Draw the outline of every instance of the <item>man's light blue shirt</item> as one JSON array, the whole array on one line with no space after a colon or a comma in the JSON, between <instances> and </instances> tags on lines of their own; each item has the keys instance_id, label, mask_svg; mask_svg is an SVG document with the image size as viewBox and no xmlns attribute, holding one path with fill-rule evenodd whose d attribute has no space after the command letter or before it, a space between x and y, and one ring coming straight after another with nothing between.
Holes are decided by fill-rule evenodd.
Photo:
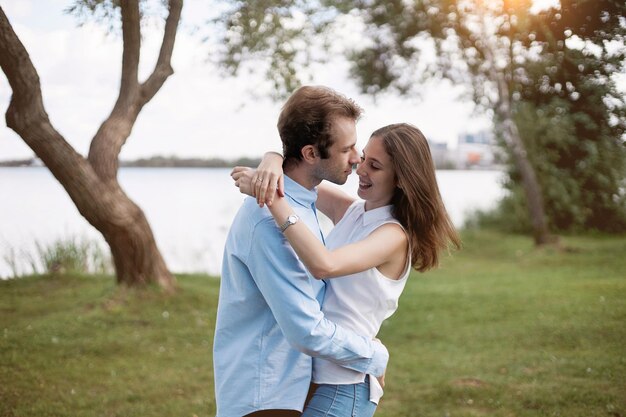
<instances>
[{"instance_id":1,"label":"man's light blue shirt","mask_svg":"<svg viewBox=\"0 0 626 417\"><path fill-rule=\"evenodd\" d=\"M309 275L266 208L258 208L255 198L246 199L235 217L225 245L214 344L214 369L217 412L217 417L239 417L252 412L265 409L281 409L302 410L310 384L312 371L312 356L328 359L345 367L373 375L381 375L387 364L389 354L383 345L344 329L325 319L319 307L323 300L325 284ZM290 204L303 222L317 235L322 238L315 210L316 190L308 190L285 175L285 194Z\"/></svg>"}]
</instances>

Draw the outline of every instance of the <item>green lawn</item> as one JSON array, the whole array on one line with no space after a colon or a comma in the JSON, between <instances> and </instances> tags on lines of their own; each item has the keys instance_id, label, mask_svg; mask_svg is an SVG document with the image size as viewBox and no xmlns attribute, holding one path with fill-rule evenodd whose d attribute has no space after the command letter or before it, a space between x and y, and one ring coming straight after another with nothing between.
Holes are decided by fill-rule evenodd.
<instances>
[{"instance_id":1,"label":"green lawn","mask_svg":"<svg viewBox=\"0 0 626 417\"><path fill-rule=\"evenodd\" d=\"M477 416L503 416L626 417L626 237L591 236L562 238L565 250L533 249L529 238L482 231L464 233L464 249L443 260L440 270L410 277L397 314L384 324L380 337L391 352L386 391L376 416L404 416L436 417ZM171 297L154 290L138 292L115 288L112 277L48 276L0 281L0 416L100 416L185 417L214 415L211 348L219 281L205 276L179 276L180 292Z\"/></svg>"}]
</instances>

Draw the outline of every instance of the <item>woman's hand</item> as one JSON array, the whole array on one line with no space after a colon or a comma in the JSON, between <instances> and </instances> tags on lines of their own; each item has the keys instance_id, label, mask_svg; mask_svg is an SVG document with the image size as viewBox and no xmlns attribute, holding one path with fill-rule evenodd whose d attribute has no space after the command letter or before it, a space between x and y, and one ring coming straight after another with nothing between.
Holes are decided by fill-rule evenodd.
<instances>
[{"instance_id":1,"label":"woman's hand","mask_svg":"<svg viewBox=\"0 0 626 417\"><path fill-rule=\"evenodd\" d=\"M266 204L271 205L277 193L279 197L284 197L284 180L282 167L283 159L281 155L274 152L267 152L264 156L260 164L254 173L251 179L251 184L253 188L253 192L252 196L256 197L258 205L262 207Z\"/></svg>"},{"instance_id":2,"label":"woman's hand","mask_svg":"<svg viewBox=\"0 0 626 417\"><path fill-rule=\"evenodd\" d=\"M236 166L231 172L231 176L235 182L235 186L239 188L240 192L254 197L254 190L252 186L252 178L255 173L254 169L248 167Z\"/></svg>"}]
</instances>

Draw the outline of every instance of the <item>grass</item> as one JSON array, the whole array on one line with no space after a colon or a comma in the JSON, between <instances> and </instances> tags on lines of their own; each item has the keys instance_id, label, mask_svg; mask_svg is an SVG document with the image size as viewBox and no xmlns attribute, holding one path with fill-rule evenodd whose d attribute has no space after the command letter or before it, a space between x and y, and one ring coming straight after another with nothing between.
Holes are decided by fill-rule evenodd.
<instances>
[{"instance_id":1,"label":"grass","mask_svg":"<svg viewBox=\"0 0 626 417\"><path fill-rule=\"evenodd\" d=\"M107 250L103 249L98 242L87 238L72 236L58 239L46 244L35 242L35 249L30 251L25 249L17 250L13 247L8 248L7 253L2 257L11 270L13 279L22 275L39 274L101 274L112 273L113 269L112 260Z\"/></svg>"},{"instance_id":2,"label":"grass","mask_svg":"<svg viewBox=\"0 0 626 417\"><path fill-rule=\"evenodd\" d=\"M115 287L112 279L65 275L27 278L0 283L0 328L3 332L0 347L0 416L206 416L214 407L212 388L211 350L219 281L204 277L180 277L181 291L177 297L166 296L153 289L139 292Z\"/></svg>"},{"instance_id":3,"label":"grass","mask_svg":"<svg viewBox=\"0 0 626 417\"><path fill-rule=\"evenodd\" d=\"M378 417L415 416L425 417L502 416L626 417L626 237L588 236L563 238L565 250L533 249L529 238L482 231L464 233L464 250L443 261L440 270L412 276L401 299L399 311L384 324L380 336L391 352L386 391L378 410ZM29 277L0 283L0 416L214 416L211 350L219 281L205 276L179 276L180 293L169 297L153 289L139 292L116 287L110 277L60 275Z\"/></svg>"}]
</instances>

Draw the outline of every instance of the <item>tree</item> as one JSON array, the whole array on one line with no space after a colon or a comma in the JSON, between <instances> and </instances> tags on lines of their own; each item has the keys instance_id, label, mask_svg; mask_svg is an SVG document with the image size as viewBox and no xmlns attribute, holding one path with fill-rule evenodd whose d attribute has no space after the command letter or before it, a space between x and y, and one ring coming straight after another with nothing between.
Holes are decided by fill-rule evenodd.
<instances>
[{"instance_id":1,"label":"tree","mask_svg":"<svg viewBox=\"0 0 626 417\"><path fill-rule=\"evenodd\" d=\"M626 10L626 5L619 2L601 0L592 2L563 0L559 8L551 8L531 17L531 31L527 39L528 46L537 50L537 56L524 65L525 79L517 92L520 98L515 104L515 119L542 187L546 192L546 208L551 230L559 231L586 230L592 229L613 232L626 231L626 193L624 189L626 174L626 149L624 142L626 127L626 98L617 90L612 74L624 71L626 25L621 20ZM526 232L529 228L527 219L520 215L525 205L518 184L519 175L512 164L509 168L509 179L505 185L511 191L493 213L481 216L482 221L493 222L506 229Z\"/></svg>"},{"instance_id":2,"label":"tree","mask_svg":"<svg viewBox=\"0 0 626 417\"><path fill-rule=\"evenodd\" d=\"M623 17L626 13L626 3L608 0L587 1L573 0L562 0L559 8L550 8L532 17L533 34L528 44L540 49L538 59L526 66L527 81L520 90L521 98L517 104L516 119L544 188L548 193L546 208L553 230L593 229L618 232L626 230L626 193L624 189L626 174L626 147L624 141L626 129L626 97L617 89L612 74L624 72L626 55L626 24Z\"/></svg>"},{"instance_id":3,"label":"tree","mask_svg":"<svg viewBox=\"0 0 626 417\"><path fill-rule=\"evenodd\" d=\"M123 44L122 69L119 95L111 113L98 130L92 141L87 158L78 154L53 127L44 108L38 74L24 46L15 33L4 11L0 7L0 65L8 80L13 93L6 115L7 126L14 130L39 157L65 189L81 214L103 235L111 250L118 283L133 285L157 284L168 292L174 290L175 282L158 249L151 229L143 212L123 191L117 180L120 153L142 108L152 99L173 71L170 63L183 2L182 0L169 0L163 38L157 63L151 75L143 82L138 81L141 34L140 24L141 16L139 0L84 0L84 3L78 2L76 7L107 10L120 7Z\"/></svg>"},{"instance_id":4,"label":"tree","mask_svg":"<svg viewBox=\"0 0 626 417\"><path fill-rule=\"evenodd\" d=\"M569 63L563 66L554 66L557 70L554 75L556 90L562 85L560 94L546 85L551 84L546 79L524 92L524 98L517 104L516 121L529 150L531 160L536 167L542 186L547 190L546 207L552 230L566 231L588 229L616 232L626 231L626 194L623 189L626 176L626 148L623 141L625 114L623 99L616 99L609 108L606 104L613 88L611 79L600 82L595 72L602 72L595 58L590 59L581 52L568 50L565 54ZM513 192L509 198L515 200L515 182L507 185ZM568 68L574 70L578 74L568 74ZM510 178L515 178L516 172L512 169ZM512 200L511 204L522 204ZM584 71L579 72L579 64Z\"/></svg>"},{"instance_id":5,"label":"tree","mask_svg":"<svg viewBox=\"0 0 626 417\"><path fill-rule=\"evenodd\" d=\"M352 26L361 36L359 43L346 45L343 52L351 65L351 74L365 93L375 94L387 90L409 95L418 95L422 80L445 79L466 87L478 108L492 117L495 131L502 141L511 159L511 181L515 186L527 212L526 219L537 245L550 242L549 224L559 227L559 222L549 221L545 207L555 208L551 188L555 182L550 180L556 161L546 161L550 169L540 169L546 180L541 179L537 171L542 155L536 132L525 128L535 126L521 115L531 100L530 91L544 91L547 78L554 94L559 84L570 86L562 80L556 81L555 75L564 74L561 67L575 55L574 51L563 59L564 38L578 34L584 41L606 47L603 43L623 35L625 5L615 0L562 0L560 6L538 14L531 13L532 0L323 0L308 2L282 0L250 3L232 2L232 9L224 15L223 62L235 72L248 60L270 61L266 74L277 83L284 78L283 88L293 85L297 70L311 62L310 57L319 56L319 34L327 36L325 44L338 43L333 30L338 26ZM580 113L588 104L597 109L607 108L603 103L616 90L609 88L595 95L594 100L582 100L571 105ZM589 145L590 135L582 131L582 123L578 123L569 138ZM619 111L608 111L609 118L593 119L606 128L609 119L624 120ZM613 143L620 143L619 129L605 129L603 135L612 135ZM588 181L583 190L594 186L587 179L569 178L574 181ZM606 67L620 68L614 56ZM610 177L611 185L620 184L614 172ZM575 95L562 95L561 100L571 100ZM606 58L605 54L594 59L596 63ZM433 49L436 53L434 60L428 57ZM564 109L552 102L553 109ZM274 68L283 68L284 72L275 72ZM565 140L560 147L569 146ZM615 199L613 191L608 199Z\"/></svg>"},{"instance_id":6,"label":"tree","mask_svg":"<svg viewBox=\"0 0 626 417\"><path fill-rule=\"evenodd\" d=\"M293 33L293 23L267 18L279 14L293 16L296 9L309 18L303 28L313 25L315 30L302 30L301 35L323 31L343 13L358 19L362 27L363 48L347 48L346 53L352 64L352 74L365 92L374 94L387 89L394 89L403 94L412 94L420 77L414 69L423 67L421 76L445 78L468 87L477 105L492 112L494 123L509 151L520 175L536 245L551 241L546 220L542 191L513 117L514 91L512 87L519 77L518 69L525 58L526 49L522 47L518 26L524 23L524 14L530 6L530 0L502 1L437 0L408 2L400 0L321 1L326 8L326 13L318 12L314 15L297 1L284 1L254 6L238 2L228 21L225 42L228 48L225 63L236 69L247 52L258 52L260 46L278 45L277 50L285 49L284 43L275 42L287 29ZM430 66L424 67L418 63L425 50L433 48L437 53L435 61ZM263 33L252 29L261 22L270 22ZM282 55L272 56L272 67L277 67Z\"/></svg>"}]
</instances>

